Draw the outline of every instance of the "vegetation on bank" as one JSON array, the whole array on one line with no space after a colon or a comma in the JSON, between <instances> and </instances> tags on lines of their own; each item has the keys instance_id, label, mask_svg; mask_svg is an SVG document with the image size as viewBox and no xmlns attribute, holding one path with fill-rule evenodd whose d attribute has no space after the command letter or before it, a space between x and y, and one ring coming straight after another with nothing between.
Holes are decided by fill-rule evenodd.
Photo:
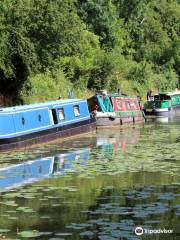
<instances>
[{"instance_id":1,"label":"vegetation on bank","mask_svg":"<svg viewBox=\"0 0 180 240\"><path fill-rule=\"evenodd\" d=\"M0 5L0 91L4 104L8 105L28 102L41 101L58 98L58 96L67 97L73 91L77 97L87 97L97 89L104 88L115 91L119 88L130 94L144 95L149 88L153 89L170 90L178 86L180 78L180 4L179 0L125 0L7 0L1 0Z\"/></svg>"}]
</instances>

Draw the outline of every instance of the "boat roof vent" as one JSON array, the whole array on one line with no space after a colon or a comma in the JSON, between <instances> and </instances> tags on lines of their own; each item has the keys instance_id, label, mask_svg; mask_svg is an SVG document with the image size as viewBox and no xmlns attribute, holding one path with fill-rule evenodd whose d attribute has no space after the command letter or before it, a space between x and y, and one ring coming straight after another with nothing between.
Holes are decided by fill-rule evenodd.
<instances>
[{"instance_id":1,"label":"boat roof vent","mask_svg":"<svg viewBox=\"0 0 180 240\"><path fill-rule=\"evenodd\" d=\"M107 90L103 89L105 90L99 90L95 93L98 95L103 95L107 96L108 94L107 95Z\"/></svg>"}]
</instances>

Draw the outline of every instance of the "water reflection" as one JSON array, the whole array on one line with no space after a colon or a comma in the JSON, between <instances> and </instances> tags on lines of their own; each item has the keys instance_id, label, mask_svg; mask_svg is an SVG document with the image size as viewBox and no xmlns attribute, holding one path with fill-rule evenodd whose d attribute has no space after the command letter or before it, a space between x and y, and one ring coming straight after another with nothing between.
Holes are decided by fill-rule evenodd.
<instances>
[{"instance_id":1,"label":"water reflection","mask_svg":"<svg viewBox=\"0 0 180 240\"><path fill-rule=\"evenodd\" d=\"M108 130L98 131L96 136L89 142L87 141L87 145L91 144L91 148L86 147L87 148L70 151L60 151L60 153L57 152L58 150L54 153L56 155L28 161L18 162L18 164L12 164L0 169L0 190L6 190L18 187L24 185L33 183L47 178L51 178L57 175L61 175L70 172L76 172L78 163L78 168L82 167L86 167L89 158L90 152L92 147L97 147L98 151L107 157L113 154L117 154L119 150L125 151L128 146L132 146L138 143L140 132L138 129L124 132L117 131L113 132Z\"/></svg>"},{"instance_id":2,"label":"water reflection","mask_svg":"<svg viewBox=\"0 0 180 240\"><path fill-rule=\"evenodd\" d=\"M119 130L121 131L106 129L99 131L98 129L97 134L97 147L103 151L109 155L116 154L120 151L124 152L129 148L133 147L134 146L138 143L140 135L140 129L136 128L137 129L128 129L125 131Z\"/></svg>"},{"instance_id":3,"label":"water reflection","mask_svg":"<svg viewBox=\"0 0 180 240\"><path fill-rule=\"evenodd\" d=\"M180 113L179 113L174 116L168 116L170 117L162 116L158 117L148 116L146 117L146 121L148 122L161 123L166 123L164 124L172 123L170 124L175 123L173 124L178 123L180 123Z\"/></svg>"},{"instance_id":4,"label":"water reflection","mask_svg":"<svg viewBox=\"0 0 180 240\"><path fill-rule=\"evenodd\" d=\"M178 239L180 215L180 180L179 176L180 164L179 158L180 152L180 146L177 140L180 136L180 124L147 123L145 127L122 130L112 129L98 130L97 134L85 136L66 143L55 143L51 145L41 146L34 149L26 149L26 153L20 153L8 155L0 155L1 159L9 159L5 161L1 161L0 176L1 191L0 196L0 238L15 239L21 239L25 238L47 240L58 239L77 240L81 239L106 240L118 240L123 239L127 240L154 239ZM149 229L174 229L175 235L146 235L139 237L135 235L134 230L137 225ZM21 154L21 159L17 158Z\"/></svg>"},{"instance_id":5,"label":"water reflection","mask_svg":"<svg viewBox=\"0 0 180 240\"><path fill-rule=\"evenodd\" d=\"M0 171L0 190L6 190L18 187L23 185L30 184L39 181L43 179L52 177L56 175L63 174L68 171L73 171L73 165L74 163L78 163L82 166L86 165L85 161L88 160L89 156L90 150L89 148L81 150L73 151L71 151L66 153L58 154L54 156L30 161L25 161L25 162L9 166L5 168L1 168ZM83 163L78 160L84 160Z\"/></svg>"}]
</instances>

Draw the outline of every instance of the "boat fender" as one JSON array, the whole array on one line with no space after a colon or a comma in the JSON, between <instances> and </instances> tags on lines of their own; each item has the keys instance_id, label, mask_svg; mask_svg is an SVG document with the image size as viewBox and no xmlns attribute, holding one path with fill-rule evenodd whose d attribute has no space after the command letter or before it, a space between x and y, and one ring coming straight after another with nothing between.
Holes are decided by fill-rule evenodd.
<instances>
[{"instance_id":1,"label":"boat fender","mask_svg":"<svg viewBox=\"0 0 180 240\"><path fill-rule=\"evenodd\" d=\"M120 119L120 125L123 125L123 122L121 118Z\"/></svg>"},{"instance_id":2,"label":"boat fender","mask_svg":"<svg viewBox=\"0 0 180 240\"><path fill-rule=\"evenodd\" d=\"M97 111L95 110L96 111L92 111L91 114L91 118L96 120L94 121L97 121Z\"/></svg>"},{"instance_id":3,"label":"boat fender","mask_svg":"<svg viewBox=\"0 0 180 240\"><path fill-rule=\"evenodd\" d=\"M91 115L91 118L95 118L97 114L97 113L96 109L95 111L92 111L90 115Z\"/></svg>"},{"instance_id":4,"label":"boat fender","mask_svg":"<svg viewBox=\"0 0 180 240\"><path fill-rule=\"evenodd\" d=\"M115 120L116 117L111 115L109 117L110 120Z\"/></svg>"}]
</instances>

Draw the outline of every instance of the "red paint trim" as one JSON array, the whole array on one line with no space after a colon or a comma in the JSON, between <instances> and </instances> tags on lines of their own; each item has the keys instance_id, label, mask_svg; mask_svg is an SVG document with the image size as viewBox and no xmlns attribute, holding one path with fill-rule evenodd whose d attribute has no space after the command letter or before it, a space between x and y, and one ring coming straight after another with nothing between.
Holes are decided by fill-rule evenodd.
<instances>
[{"instance_id":1,"label":"red paint trim","mask_svg":"<svg viewBox=\"0 0 180 240\"><path fill-rule=\"evenodd\" d=\"M117 97L111 97L111 99L113 106L115 112L120 111L137 111L141 110L139 104L138 98Z\"/></svg>"}]
</instances>

